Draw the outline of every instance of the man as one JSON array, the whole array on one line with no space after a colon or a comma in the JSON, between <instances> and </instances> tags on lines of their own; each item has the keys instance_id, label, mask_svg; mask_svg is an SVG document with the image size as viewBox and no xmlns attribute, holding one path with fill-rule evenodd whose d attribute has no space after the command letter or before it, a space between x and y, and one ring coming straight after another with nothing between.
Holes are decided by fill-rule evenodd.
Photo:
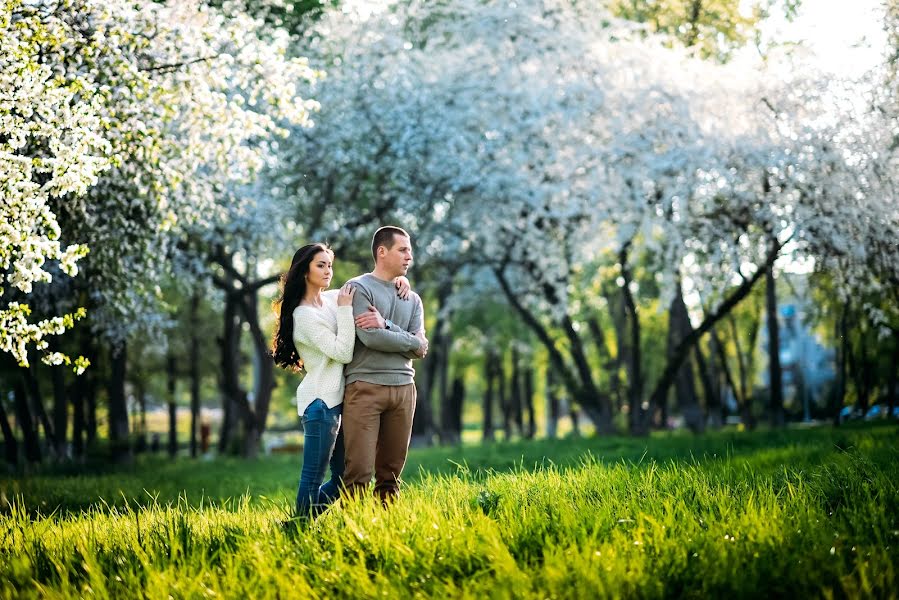
<instances>
[{"instance_id":1,"label":"man","mask_svg":"<svg viewBox=\"0 0 899 600\"><path fill-rule=\"evenodd\" d=\"M369 484L374 470L376 484L374 489L384 503L398 495L400 476L406 461L411 434L416 398L412 360L425 357L429 343L425 336L422 300L413 291L405 301L398 297L394 285L395 278L406 274L412 262L411 240L407 232L398 227L386 226L377 230L372 240L372 253L375 264L374 271L350 280L356 290L353 302L353 311L357 320L355 348L352 361L345 367L346 386L344 396L343 421L345 448L344 482L350 495L357 494ZM370 323L371 307L376 308L383 318L377 319L378 328L362 328L359 323Z\"/></svg>"}]
</instances>

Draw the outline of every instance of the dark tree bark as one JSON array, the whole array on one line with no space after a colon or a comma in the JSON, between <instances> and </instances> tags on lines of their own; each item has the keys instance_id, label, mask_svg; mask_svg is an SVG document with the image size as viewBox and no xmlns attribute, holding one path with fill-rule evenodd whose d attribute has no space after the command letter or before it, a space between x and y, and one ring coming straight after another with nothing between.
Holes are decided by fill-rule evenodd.
<instances>
[{"instance_id":1,"label":"dark tree bark","mask_svg":"<svg viewBox=\"0 0 899 600\"><path fill-rule=\"evenodd\" d=\"M742 283L730 293L714 312L706 315L702 323L681 341L673 355L672 360L667 361L665 368L650 397L650 405L656 405L664 398L673 382L679 368L688 355L685 351L691 347L708 331L750 293L755 284L773 264L778 256L782 244L774 242L769 250L769 254L764 265L760 267L752 277L743 279Z\"/></svg>"},{"instance_id":2,"label":"dark tree bark","mask_svg":"<svg viewBox=\"0 0 899 600\"><path fill-rule=\"evenodd\" d=\"M735 386L729 370L723 350L723 346L718 342L721 354L721 364L725 366L726 373L729 378L729 383L736 397L740 412L741 421L746 428L751 430L755 428L757 422L752 412L751 399L748 390L748 366L743 353L739 333L735 319L730 314L729 321L732 338L734 342L737 361L739 388Z\"/></svg>"},{"instance_id":3,"label":"dark tree bark","mask_svg":"<svg viewBox=\"0 0 899 600\"><path fill-rule=\"evenodd\" d=\"M486 355L484 364L486 388L483 400L483 439L486 443L494 441L495 437L493 418L493 408L495 403L497 366L498 358L496 351L491 349Z\"/></svg>"},{"instance_id":4,"label":"dark tree bark","mask_svg":"<svg viewBox=\"0 0 899 600\"><path fill-rule=\"evenodd\" d=\"M17 376L12 376L16 422L22 432L25 460L29 463L40 463L42 456L38 436L29 405L27 392L23 375L21 373Z\"/></svg>"},{"instance_id":5,"label":"dark tree bark","mask_svg":"<svg viewBox=\"0 0 899 600\"><path fill-rule=\"evenodd\" d=\"M259 323L258 310L258 294L256 290L243 296L242 307L245 321L249 324L251 337L256 357L256 375L254 383L254 403L252 407L247 402L242 411L244 415L247 431L252 432L246 439L247 446L243 455L250 457L257 455L261 441L261 437L265 429L273 390L275 386L274 379L274 363L270 355L266 336L263 332Z\"/></svg>"},{"instance_id":6,"label":"dark tree bark","mask_svg":"<svg viewBox=\"0 0 899 600\"><path fill-rule=\"evenodd\" d=\"M422 447L431 446L434 431L433 416L433 397L435 388L439 387L438 381L439 377L440 356L443 351L441 336L439 330L429 341L429 351L422 370L421 382L416 384L417 388L417 398L415 412L413 416L412 436L410 444L415 447ZM441 436L443 428L443 423L441 423Z\"/></svg>"},{"instance_id":7,"label":"dark tree bark","mask_svg":"<svg viewBox=\"0 0 899 600\"><path fill-rule=\"evenodd\" d=\"M552 439L556 438L558 433L558 423L560 416L560 403L556 388L556 379L551 365L547 367L546 376L547 427L546 434L547 438Z\"/></svg>"},{"instance_id":8,"label":"dark tree bark","mask_svg":"<svg viewBox=\"0 0 899 600\"><path fill-rule=\"evenodd\" d=\"M192 458L196 458L198 454L198 441L197 437L200 417L200 379L199 366L200 352L199 348L200 342L198 328L192 326L190 335L189 366L190 390L190 410L191 414L190 435L190 454ZM197 323L199 319L200 294L196 289L192 296L190 304L190 317L192 323Z\"/></svg>"},{"instance_id":9,"label":"dark tree bark","mask_svg":"<svg viewBox=\"0 0 899 600\"><path fill-rule=\"evenodd\" d=\"M444 334L441 341L441 350L438 356L437 381L437 405L442 414L444 405L450 404L450 414L454 411L450 377L450 349L452 345L452 336L448 329L450 324L444 323ZM432 432L437 429L432 415ZM433 403L431 406L433 416Z\"/></svg>"},{"instance_id":10,"label":"dark tree bark","mask_svg":"<svg viewBox=\"0 0 899 600\"><path fill-rule=\"evenodd\" d=\"M176 394L177 372L175 355L168 353L166 361L167 389L167 401L169 422L167 450L169 457L173 458L176 456L178 447L177 434L177 417Z\"/></svg>"},{"instance_id":11,"label":"dark tree bark","mask_svg":"<svg viewBox=\"0 0 899 600\"><path fill-rule=\"evenodd\" d=\"M92 449L96 444L98 437L97 404L97 373L88 371L81 376L85 378L84 383L85 429L87 450ZM93 360L91 360L93 365L98 364ZM92 368L99 369L99 365Z\"/></svg>"},{"instance_id":12,"label":"dark tree bark","mask_svg":"<svg viewBox=\"0 0 899 600\"><path fill-rule=\"evenodd\" d=\"M689 356L682 358L682 363L677 373L674 384L674 389L678 407L683 415L687 427L694 433L700 433L704 431L704 416L698 404L692 361ZM693 332L686 305L684 301L680 284L678 281L676 292L669 309L668 348L667 346L668 361L676 360L675 354L681 341ZM690 347L684 350L689 353Z\"/></svg>"},{"instance_id":13,"label":"dark tree bark","mask_svg":"<svg viewBox=\"0 0 899 600\"><path fill-rule=\"evenodd\" d=\"M445 425L442 421L443 403L448 400L447 387L447 373L449 366L449 349L453 343L448 331L448 318L443 312L444 303L452 293L452 280L440 284L437 294L438 299L437 318L433 333L429 338L429 353L423 364L423 375L420 379L418 399L414 416L412 433L413 445L420 446L429 446L433 444L435 433L439 432L442 440ZM439 428L435 425L434 412L434 396L437 396L437 404L441 413L441 423Z\"/></svg>"},{"instance_id":14,"label":"dark tree bark","mask_svg":"<svg viewBox=\"0 0 899 600\"><path fill-rule=\"evenodd\" d=\"M14 469L18 464L18 444L11 427L8 418L5 408L3 399L0 399L0 428L2 430L4 449L4 455L5 461L10 470Z\"/></svg>"},{"instance_id":15,"label":"dark tree bark","mask_svg":"<svg viewBox=\"0 0 899 600\"><path fill-rule=\"evenodd\" d=\"M630 289L631 277L628 260L631 241L622 247L619 253L619 263L623 280L621 290L625 319L629 336L627 347L629 360L626 366L628 385L629 429L633 435L642 435L648 433L648 418L656 407L662 403L658 401L649 403L649 411L643 410L643 378L641 370L641 339L639 315L637 311L636 304Z\"/></svg>"},{"instance_id":16,"label":"dark tree bark","mask_svg":"<svg viewBox=\"0 0 899 600\"><path fill-rule=\"evenodd\" d=\"M222 427L219 439L219 453L226 453L233 449L237 436L237 396L246 393L241 390L238 377L239 367L239 354L240 320L237 313L236 300L231 296L226 294L223 318L224 324L224 330L220 345L220 354L221 367L220 380L223 402L223 416Z\"/></svg>"},{"instance_id":17,"label":"dark tree bark","mask_svg":"<svg viewBox=\"0 0 899 600\"><path fill-rule=\"evenodd\" d=\"M533 397L534 395L534 384L533 363L528 368L523 370L523 382L524 408L527 418L527 426L524 434L527 439L533 439L536 434L536 422Z\"/></svg>"},{"instance_id":18,"label":"dark tree bark","mask_svg":"<svg viewBox=\"0 0 899 600\"><path fill-rule=\"evenodd\" d=\"M71 398L73 411L72 438L72 454L74 459L79 460L83 458L85 454L85 436L86 432L85 411L85 389L88 375L84 373L79 376L75 377L71 387Z\"/></svg>"},{"instance_id":19,"label":"dark tree bark","mask_svg":"<svg viewBox=\"0 0 899 600\"><path fill-rule=\"evenodd\" d=\"M572 372L555 341L533 313L522 304L519 298L512 290L503 268L495 267L493 271L506 299L528 327L535 333L538 339L548 352L551 365L558 373L561 380L577 403L581 405L601 433L611 431L611 400L607 395L600 393L594 382L589 366L586 362L582 342L577 335L569 318L565 318L561 324L571 349L572 358L576 369ZM551 299L555 298L555 290L550 286L545 286L544 295Z\"/></svg>"},{"instance_id":20,"label":"dark tree bark","mask_svg":"<svg viewBox=\"0 0 899 600\"><path fill-rule=\"evenodd\" d=\"M67 438L68 428L69 399L65 382L65 377L63 369L59 367L50 368L54 400L53 408L54 453L60 460L68 458L68 442Z\"/></svg>"},{"instance_id":21,"label":"dark tree bark","mask_svg":"<svg viewBox=\"0 0 899 600\"><path fill-rule=\"evenodd\" d=\"M768 333L768 342L770 394L770 419L772 427L779 428L785 426L785 418L783 404L782 368L780 362L778 312L777 307L776 284L772 266L768 266L766 270L766 321Z\"/></svg>"},{"instance_id":22,"label":"dark tree bark","mask_svg":"<svg viewBox=\"0 0 899 600\"><path fill-rule=\"evenodd\" d=\"M137 376L134 385L139 414L137 416L136 424L133 425L132 436L135 454L139 454L147 451L148 447L148 441L147 436L148 430L146 412L146 392L144 378L141 376Z\"/></svg>"},{"instance_id":23,"label":"dark tree bark","mask_svg":"<svg viewBox=\"0 0 899 600\"><path fill-rule=\"evenodd\" d=\"M512 435L512 415L510 397L510 392L506 374L505 363L505 354L499 356L496 364L497 372L497 394L503 418L503 422L504 440L507 441L511 439Z\"/></svg>"},{"instance_id":24,"label":"dark tree bark","mask_svg":"<svg viewBox=\"0 0 899 600\"><path fill-rule=\"evenodd\" d=\"M698 366L705 386L709 388L706 392L706 409L708 414L710 426L716 429L722 427L725 421L726 411L724 399L726 388L726 380L723 372L719 370L715 357L717 337L714 327L710 332L708 352L708 357L701 351L701 347L697 346L698 353L696 357Z\"/></svg>"},{"instance_id":25,"label":"dark tree bark","mask_svg":"<svg viewBox=\"0 0 899 600\"><path fill-rule=\"evenodd\" d=\"M462 376L456 376L453 380L448 400L443 405L441 411L442 433L444 443L449 444L457 445L461 443L462 421L462 411L464 400L464 382Z\"/></svg>"},{"instance_id":26,"label":"dark tree bark","mask_svg":"<svg viewBox=\"0 0 899 600\"><path fill-rule=\"evenodd\" d=\"M738 410L741 411L741 421L742 417L743 401L740 395L740 391L735 382L733 376L727 357L724 346L721 341L716 330L713 328L710 333L711 337L710 342L710 352L712 355L711 359L717 362L718 367L723 375L726 384L726 388L731 390L735 400ZM725 413L723 398L724 394L722 394L722 419ZM748 426L744 420L744 426Z\"/></svg>"},{"instance_id":27,"label":"dark tree bark","mask_svg":"<svg viewBox=\"0 0 899 600\"><path fill-rule=\"evenodd\" d=\"M226 298L222 344L222 376L220 383L222 388L225 418L219 443L220 452L232 447L237 437L236 425L241 425L242 454L247 457L255 457L258 453L262 434L265 428L274 384L274 364L269 354L267 340L260 326L258 316L258 290L279 280L280 274L251 282L234 268L232 258L220 251L215 258L225 272L225 277L213 277L214 283L225 292ZM240 386L239 377L240 356L239 349L241 316L249 327L255 355L254 405L250 405L248 395Z\"/></svg>"},{"instance_id":28,"label":"dark tree bark","mask_svg":"<svg viewBox=\"0 0 899 600\"><path fill-rule=\"evenodd\" d=\"M510 387L510 405L511 421L519 435L523 435L524 431L523 425L522 402L523 386L522 384L521 357L517 347L513 345L511 355L512 365Z\"/></svg>"},{"instance_id":29,"label":"dark tree bark","mask_svg":"<svg viewBox=\"0 0 899 600\"><path fill-rule=\"evenodd\" d=\"M109 404L109 429L110 449L112 458L117 461L131 461L131 450L129 440L129 426L126 391L127 350L124 342L121 349L111 351L111 374L108 386Z\"/></svg>"},{"instance_id":30,"label":"dark tree bark","mask_svg":"<svg viewBox=\"0 0 899 600\"><path fill-rule=\"evenodd\" d=\"M594 339L594 343L599 357L602 362L603 367L609 375L610 385L610 393L615 402L615 408L620 411L625 403L621 393L621 380L620 376L621 358L623 354L621 350L622 337L618 337L619 345L619 350L616 356L612 356L605 341L605 337L597 317L591 317L587 322L591 337ZM609 310L613 310L611 306Z\"/></svg>"},{"instance_id":31,"label":"dark tree bark","mask_svg":"<svg viewBox=\"0 0 899 600\"><path fill-rule=\"evenodd\" d=\"M52 453L55 450L56 444L55 432L45 409L42 392L36 375L35 374L37 367L33 361L28 368L22 369L22 374L25 380L27 392L30 398L30 406L33 415L36 419L35 431L37 435L37 423L43 429L45 439Z\"/></svg>"}]
</instances>

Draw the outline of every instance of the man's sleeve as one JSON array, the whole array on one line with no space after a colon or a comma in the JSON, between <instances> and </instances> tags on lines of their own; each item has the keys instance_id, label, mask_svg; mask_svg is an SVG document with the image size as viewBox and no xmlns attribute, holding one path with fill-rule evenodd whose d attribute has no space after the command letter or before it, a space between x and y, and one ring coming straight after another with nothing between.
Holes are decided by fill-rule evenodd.
<instances>
[{"instance_id":1,"label":"man's sleeve","mask_svg":"<svg viewBox=\"0 0 899 600\"><path fill-rule=\"evenodd\" d=\"M382 328L364 329L356 327L356 335L366 347L383 352L398 353L414 352L419 349L421 343L419 339L408 332L399 330L395 331ZM356 290L353 302L353 310L354 318L367 312L370 305L374 305L370 292L364 286L354 283Z\"/></svg>"},{"instance_id":2,"label":"man's sleeve","mask_svg":"<svg viewBox=\"0 0 899 600\"><path fill-rule=\"evenodd\" d=\"M413 313L410 319L409 331L414 334L420 332L424 333L424 325L423 304L419 296L415 294L414 299ZM416 360L422 358L416 354L414 350L406 352L402 354L404 357L409 359Z\"/></svg>"}]
</instances>

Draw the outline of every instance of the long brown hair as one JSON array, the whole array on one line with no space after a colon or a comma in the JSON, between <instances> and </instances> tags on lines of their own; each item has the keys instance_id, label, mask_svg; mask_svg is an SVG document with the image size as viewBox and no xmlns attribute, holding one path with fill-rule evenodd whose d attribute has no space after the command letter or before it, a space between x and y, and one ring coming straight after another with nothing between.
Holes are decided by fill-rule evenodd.
<instances>
[{"instance_id":1,"label":"long brown hair","mask_svg":"<svg viewBox=\"0 0 899 600\"><path fill-rule=\"evenodd\" d=\"M306 292L306 276L309 271L309 267L315 256L321 252L326 252L334 256L331 250L325 243L314 243L303 246L294 254L290 268L280 279L280 296L273 305L277 318L272 344L272 355L276 364L287 369L297 371L301 370L303 365L293 340L294 325L293 320L293 312L303 298Z\"/></svg>"}]
</instances>

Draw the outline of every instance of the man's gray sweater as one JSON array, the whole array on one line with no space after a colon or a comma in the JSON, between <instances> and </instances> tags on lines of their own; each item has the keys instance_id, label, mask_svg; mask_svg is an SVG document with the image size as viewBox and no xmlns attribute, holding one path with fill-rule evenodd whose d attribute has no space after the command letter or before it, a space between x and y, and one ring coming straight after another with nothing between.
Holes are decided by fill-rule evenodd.
<instances>
[{"instance_id":1,"label":"man's gray sweater","mask_svg":"<svg viewBox=\"0 0 899 600\"><path fill-rule=\"evenodd\" d=\"M347 385L355 381L361 381L382 385L397 386L413 383L415 371L412 365L412 360L421 344L415 333L424 331L423 308L421 298L412 291L407 300L399 298L393 281L384 281L368 273L350 280L356 290L353 303L353 314L357 316L367 312L370 305L374 306L384 318L393 323L389 329L356 329L356 338L353 357L344 370Z\"/></svg>"}]
</instances>

